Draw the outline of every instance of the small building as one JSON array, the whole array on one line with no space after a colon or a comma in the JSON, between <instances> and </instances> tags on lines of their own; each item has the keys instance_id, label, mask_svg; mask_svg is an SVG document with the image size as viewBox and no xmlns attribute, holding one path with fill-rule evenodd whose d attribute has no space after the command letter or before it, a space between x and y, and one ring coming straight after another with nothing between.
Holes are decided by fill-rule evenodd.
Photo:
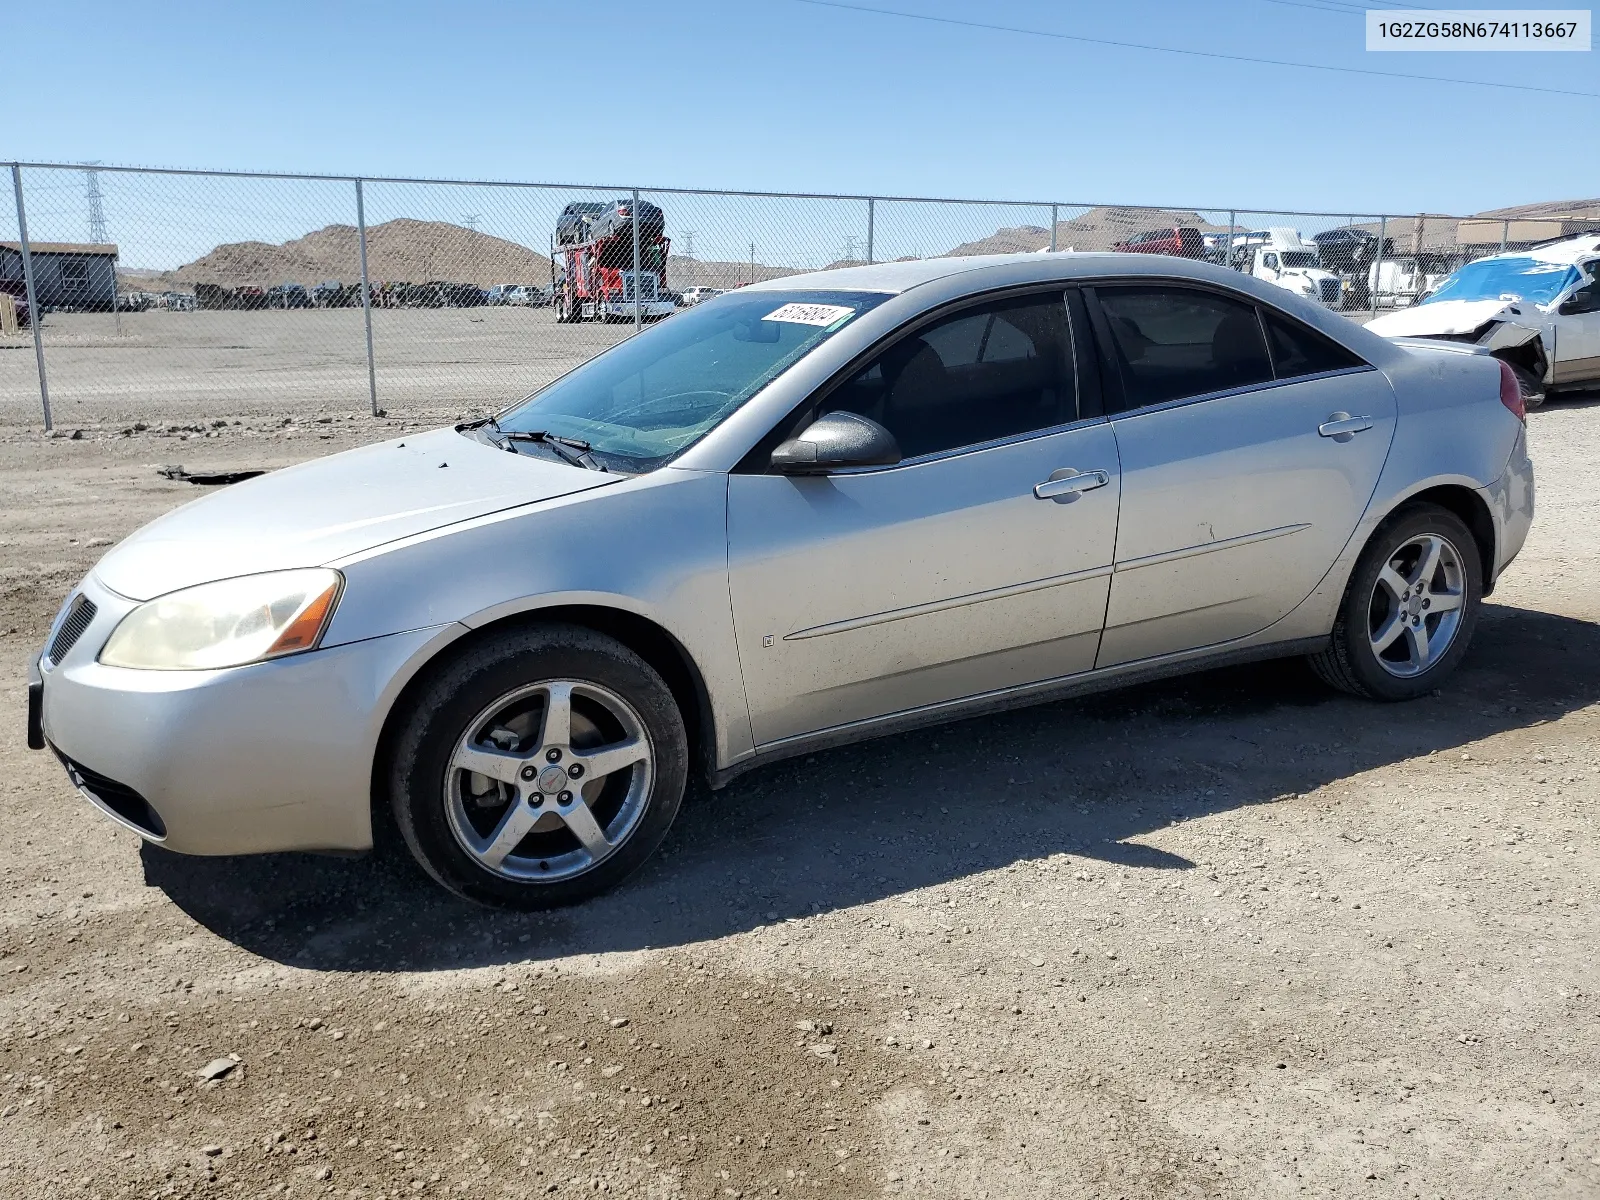
<instances>
[{"instance_id":1,"label":"small building","mask_svg":"<svg viewBox=\"0 0 1600 1200\"><path fill-rule=\"evenodd\" d=\"M115 301L115 265L118 253L117 246L48 242L30 242L36 300L42 310L112 311ZM14 241L0 241L0 280L24 280L21 244Z\"/></svg>"}]
</instances>

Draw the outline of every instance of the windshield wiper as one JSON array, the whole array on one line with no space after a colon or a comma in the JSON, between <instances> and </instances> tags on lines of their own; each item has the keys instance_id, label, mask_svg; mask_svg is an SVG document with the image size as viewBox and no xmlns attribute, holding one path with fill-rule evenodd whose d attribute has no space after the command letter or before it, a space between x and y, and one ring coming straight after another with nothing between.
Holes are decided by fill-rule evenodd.
<instances>
[{"instance_id":1,"label":"windshield wiper","mask_svg":"<svg viewBox=\"0 0 1600 1200\"><path fill-rule=\"evenodd\" d=\"M607 467L592 455L590 443L579 439L565 437L542 430L536 431L503 431L496 425L496 429L508 443L521 441L545 445L570 464L601 472L607 472Z\"/></svg>"}]
</instances>

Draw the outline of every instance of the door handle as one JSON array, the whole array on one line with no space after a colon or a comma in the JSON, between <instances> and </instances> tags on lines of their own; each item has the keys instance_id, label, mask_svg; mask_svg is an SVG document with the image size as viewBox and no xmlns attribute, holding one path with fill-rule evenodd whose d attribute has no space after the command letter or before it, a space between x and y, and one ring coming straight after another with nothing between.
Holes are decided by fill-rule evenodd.
<instances>
[{"instance_id":1,"label":"door handle","mask_svg":"<svg viewBox=\"0 0 1600 1200\"><path fill-rule=\"evenodd\" d=\"M1346 412L1340 411L1334 413L1323 423L1318 426L1318 432L1320 436L1341 441L1349 441L1355 434L1372 428L1373 422L1369 416L1353 416Z\"/></svg>"},{"instance_id":2,"label":"door handle","mask_svg":"<svg viewBox=\"0 0 1600 1200\"><path fill-rule=\"evenodd\" d=\"M1037 499L1054 499L1069 498L1107 485L1110 481L1109 472L1099 469L1082 472L1069 468L1062 468L1052 473L1049 479L1035 485L1033 492Z\"/></svg>"}]
</instances>

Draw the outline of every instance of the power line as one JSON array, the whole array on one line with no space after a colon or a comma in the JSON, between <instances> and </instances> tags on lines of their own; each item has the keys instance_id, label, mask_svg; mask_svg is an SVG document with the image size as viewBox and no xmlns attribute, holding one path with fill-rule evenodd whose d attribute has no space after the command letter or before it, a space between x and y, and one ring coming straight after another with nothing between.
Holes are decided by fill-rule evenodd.
<instances>
[{"instance_id":1,"label":"power line","mask_svg":"<svg viewBox=\"0 0 1600 1200\"><path fill-rule=\"evenodd\" d=\"M1600 94L1535 86L1411 74L1372 69L1264 58L1139 43L989 23L950 17L898 11L845 3L835 0L792 0L797 3L846 11L982 30L1046 38L1077 43L1156 52L1173 55L1348 74L1483 87L1600 100Z\"/></svg>"},{"instance_id":2,"label":"power line","mask_svg":"<svg viewBox=\"0 0 1600 1200\"><path fill-rule=\"evenodd\" d=\"M88 210L88 221L89 243L96 245L107 245L109 242L97 170L89 169L84 171L86 186L86 195ZM98 161L84 165L91 168L99 165Z\"/></svg>"}]
</instances>

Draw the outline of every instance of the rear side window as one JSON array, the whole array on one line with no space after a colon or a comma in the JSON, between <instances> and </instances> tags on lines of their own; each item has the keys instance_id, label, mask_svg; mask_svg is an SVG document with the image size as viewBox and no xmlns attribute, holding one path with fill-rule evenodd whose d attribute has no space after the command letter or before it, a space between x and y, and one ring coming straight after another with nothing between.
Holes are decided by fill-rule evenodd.
<instances>
[{"instance_id":1,"label":"rear side window","mask_svg":"<svg viewBox=\"0 0 1600 1200\"><path fill-rule=\"evenodd\" d=\"M1283 379L1364 366L1364 361L1324 335L1282 317L1268 309L1263 309L1263 317L1267 330L1276 377Z\"/></svg>"},{"instance_id":2,"label":"rear side window","mask_svg":"<svg viewBox=\"0 0 1600 1200\"><path fill-rule=\"evenodd\" d=\"M830 395L817 414L846 410L873 418L892 432L906 458L952 450L1058 426L1078 419L1070 325L1062 292L998 301L965 310L898 341Z\"/></svg>"},{"instance_id":3,"label":"rear side window","mask_svg":"<svg viewBox=\"0 0 1600 1200\"><path fill-rule=\"evenodd\" d=\"M1254 306L1210 293L1175 287L1099 287L1094 289L1109 331L1115 364L1122 378L1127 409L1272 381L1272 366Z\"/></svg>"}]
</instances>

